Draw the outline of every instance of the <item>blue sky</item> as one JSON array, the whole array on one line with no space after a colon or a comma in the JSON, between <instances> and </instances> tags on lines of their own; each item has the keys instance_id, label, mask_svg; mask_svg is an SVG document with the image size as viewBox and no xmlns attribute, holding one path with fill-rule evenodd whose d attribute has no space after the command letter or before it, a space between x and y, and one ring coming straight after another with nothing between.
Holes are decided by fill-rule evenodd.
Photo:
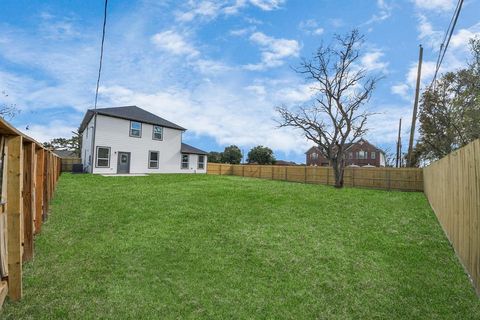
<instances>
[{"instance_id":1,"label":"blue sky","mask_svg":"<svg viewBox=\"0 0 480 320\"><path fill-rule=\"evenodd\" d=\"M385 149L394 150L399 117L410 122L419 43L424 45L423 86L431 79L439 46L456 4L454 0L370 1L280 0L129 1L110 0L103 70L98 107L108 107L135 104L187 128L183 141L208 151L221 149L235 143L247 152L252 146L261 144L272 148L278 158L304 162L304 153L311 144L297 130L276 128L274 107L283 104L294 107L308 102L311 97L310 84L292 71L302 57L309 58L322 41L328 44L335 33L343 34L357 27L365 36L361 64L373 74L384 76L366 109L378 113L367 122L370 130L365 138ZM5 91L9 97L0 97L0 102L14 103L22 110L12 123L41 142L59 136L69 136L71 131L77 128L86 110L93 106L99 53L104 1L2 0L0 14L0 91ZM466 0L444 64L442 71L463 67L468 56L468 39L480 33L480 1ZM403 138L406 146L409 128L404 125Z\"/></svg>"}]
</instances>

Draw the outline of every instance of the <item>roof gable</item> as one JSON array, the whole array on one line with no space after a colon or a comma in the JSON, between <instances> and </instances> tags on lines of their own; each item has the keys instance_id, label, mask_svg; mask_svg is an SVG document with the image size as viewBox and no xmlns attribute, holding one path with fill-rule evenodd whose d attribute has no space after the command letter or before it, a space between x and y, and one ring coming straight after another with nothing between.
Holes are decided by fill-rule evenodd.
<instances>
[{"instance_id":1,"label":"roof gable","mask_svg":"<svg viewBox=\"0 0 480 320\"><path fill-rule=\"evenodd\" d=\"M94 109L89 109L86 114L83 120L79 129L79 132L83 132L86 127L95 113L101 115L107 116L145 123L156 125L173 129L185 131L186 129L178 125L156 115L143 109L136 106L125 106L121 107L106 108Z\"/></svg>"}]
</instances>

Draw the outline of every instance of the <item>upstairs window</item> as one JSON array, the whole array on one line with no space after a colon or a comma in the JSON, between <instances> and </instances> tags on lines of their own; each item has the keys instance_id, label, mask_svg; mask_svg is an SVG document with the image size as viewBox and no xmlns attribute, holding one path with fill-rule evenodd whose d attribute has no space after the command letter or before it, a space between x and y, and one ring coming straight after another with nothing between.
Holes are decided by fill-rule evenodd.
<instances>
[{"instance_id":1,"label":"upstairs window","mask_svg":"<svg viewBox=\"0 0 480 320\"><path fill-rule=\"evenodd\" d=\"M205 167L205 156L203 155L198 155L198 169L204 169Z\"/></svg>"},{"instance_id":2,"label":"upstairs window","mask_svg":"<svg viewBox=\"0 0 480 320\"><path fill-rule=\"evenodd\" d=\"M359 151L357 154L357 158L360 159L367 159L368 155L367 156L367 152L363 151Z\"/></svg>"},{"instance_id":3,"label":"upstairs window","mask_svg":"<svg viewBox=\"0 0 480 320\"><path fill-rule=\"evenodd\" d=\"M106 168L110 167L110 163L109 165L110 159L110 148L108 147L97 147L96 160L96 167L102 168Z\"/></svg>"},{"instance_id":4,"label":"upstairs window","mask_svg":"<svg viewBox=\"0 0 480 320\"><path fill-rule=\"evenodd\" d=\"M151 137L155 140L163 140L163 127L154 125L153 128L153 137Z\"/></svg>"},{"instance_id":5,"label":"upstairs window","mask_svg":"<svg viewBox=\"0 0 480 320\"><path fill-rule=\"evenodd\" d=\"M182 154L181 159L181 169L188 169L189 167L189 155L187 154Z\"/></svg>"},{"instance_id":6,"label":"upstairs window","mask_svg":"<svg viewBox=\"0 0 480 320\"><path fill-rule=\"evenodd\" d=\"M376 159L376 152L371 152L371 159Z\"/></svg>"},{"instance_id":7,"label":"upstairs window","mask_svg":"<svg viewBox=\"0 0 480 320\"><path fill-rule=\"evenodd\" d=\"M142 129L142 124L139 122L131 121L130 124L130 136L132 137L136 137L140 138L141 137Z\"/></svg>"},{"instance_id":8,"label":"upstairs window","mask_svg":"<svg viewBox=\"0 0 480 320\"><path fill-rule=\"evenodd\" d=\"M353 159L353 152L349 152L349 159Z\"/></svg>"},{"instance_id":9,"label":"upstairs window","mask_svg":"<svg viewBox=\"0 0 480 320\"><path fill-rule=\"evenodd\" d=\"M318 159L318 154L315 152L314 151L311 155L311 158L314 160Z\"/></svg>"},{"instance_id":10,"label":"upstairs window","mask_svg":"<svg viewBox=\"0 0 480 320\"><path fill-rule=\"evenodd\" d=\"M158 169L159 167L159 152L157 151L149 151L149 159L148 168L151 169Z\"/></svg>"}]
</instances>

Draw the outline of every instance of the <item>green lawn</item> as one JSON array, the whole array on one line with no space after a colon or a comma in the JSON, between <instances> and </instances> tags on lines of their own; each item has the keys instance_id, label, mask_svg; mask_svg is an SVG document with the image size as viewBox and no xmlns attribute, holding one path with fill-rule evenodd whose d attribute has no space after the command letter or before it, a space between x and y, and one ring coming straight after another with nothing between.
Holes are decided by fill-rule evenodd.
<instances>
[{"instance_id":1,"label":"green lawn","mask_svg":"<svg viewBox=\"0 0 480 320\"><path fill-rule=\"evenodd\" d=\"M24 266L24 298L18 303L6 302L0 319L175 319L194 318L215 319L276 318L299 319L361 319L382 318L423 319L428 318L471 319L480 317L480 303L422 193L391 192L360 189L335 189L330 187L234 177L197 175L160 175L144 177L110 177L64 174L60 181L49 219L36 239L35 260Z\"/></svg>"}]
</instances>

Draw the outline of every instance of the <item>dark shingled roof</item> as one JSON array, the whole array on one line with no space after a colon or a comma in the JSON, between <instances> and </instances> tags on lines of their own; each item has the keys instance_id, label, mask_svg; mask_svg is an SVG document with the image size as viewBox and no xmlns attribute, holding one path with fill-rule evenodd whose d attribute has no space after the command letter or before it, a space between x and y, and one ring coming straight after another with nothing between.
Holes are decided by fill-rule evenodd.
<instances>
[{"instance_id":1,"label":"dark shingled roof","mask_svg":"<svg viewBox=\"0 0 480 320\"><path fill-rule=\"evenodd\" d=\"M79 158L79 156L74 152L76 151L68 150L53 150L54 153L61 158Z\"/></svg>"},{"instance_id":2,"label":"dark shingled roof","mask_svg":"<svg viewBox=\"0 0 480 320\"><path fill-rule=\"evenodd\" d=\"M207 152L203 151L199 149L184 143L182 143L181 148L181 152L183 153L190 154L194 154L207 155Z\"/></svg>"},{"instance_id":3,"label":"dark shingled roof","mask_svg":"<svg viewBox=\"0 0 480 320\"><path fill-rule=\"evenodd\" d=\"M93 116L95 112L100 115L110 116L113 117L141 122L179 130L186 130L186 129L145 110L136 106L125 106L121 107L105 108L93 109L89 109L86 114L83 120L79 129L80 134L84 130Z\"/></svg>"}]
</instances>

